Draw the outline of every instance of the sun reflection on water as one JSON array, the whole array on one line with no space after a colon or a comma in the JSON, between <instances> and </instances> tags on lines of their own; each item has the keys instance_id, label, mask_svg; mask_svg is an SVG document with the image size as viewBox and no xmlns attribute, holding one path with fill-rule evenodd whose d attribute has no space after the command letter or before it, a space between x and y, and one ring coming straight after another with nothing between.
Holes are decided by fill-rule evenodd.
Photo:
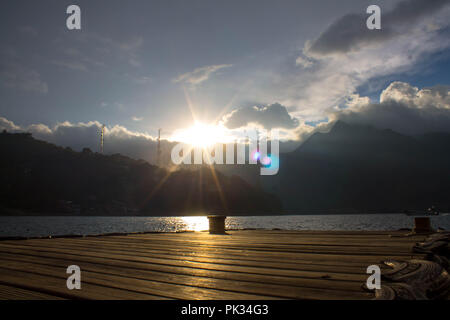
<instances>
[{"instance_id":1,"label":"sun reflection on water","mask_svg":"<svg viewBox=\"0 0 450 320\"><path fill-rule=\"evenodd\" d=\"M205 231L209 230L209 222L206 216L200 216L196 217L183 217L181 218L183 222L186 226L185 228L186 230L195 231Z\"/></svg>"}]
</instances>

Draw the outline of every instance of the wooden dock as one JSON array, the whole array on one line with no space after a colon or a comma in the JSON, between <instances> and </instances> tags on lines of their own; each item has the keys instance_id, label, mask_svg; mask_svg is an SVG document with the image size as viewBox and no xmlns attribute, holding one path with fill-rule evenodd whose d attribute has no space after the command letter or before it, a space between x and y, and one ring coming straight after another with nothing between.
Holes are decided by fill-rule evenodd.
<instances>
[{"instance_id":1,"label":"wooden dock","mask_svg":"<svg viewBox=\"0 0 450 320\"><path fill-rule=\"evenodd\" d=\"M228 231L228 235L211 235L206 232L158 233L18 240L0 240L0 299L228 299L236 300L271 299L371 299L375 294L362 290L368 276L366 270L368 266L386 259L400 259L423 258L422 254L413 254L411 249L416 242L425 240L425 236L406 236L407 231L385 232L338 232L241 230L243 231ZM66 270L69 265L78 265L81 269L81 290L69 290L66 286L67 275Z\"/></svg>"}]
</instances>

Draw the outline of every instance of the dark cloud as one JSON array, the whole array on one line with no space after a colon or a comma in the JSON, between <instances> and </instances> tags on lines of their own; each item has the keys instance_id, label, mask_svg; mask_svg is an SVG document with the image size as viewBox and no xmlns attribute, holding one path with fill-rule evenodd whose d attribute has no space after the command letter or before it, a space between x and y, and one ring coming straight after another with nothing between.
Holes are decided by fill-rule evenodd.
<instances>
[{"instance_id":1,"label":"dark cloud","mask_svg":"<svg viewBox=\"0 0 450 320\"><path fill-rule=\"evenodd\" d=\"M0 85L7 88L20 90L20 91L44 94L48 94L48 84L42 80L40 73L35 70L25 67L23 65L16 63L0 63Z\"/></svg>"},{"instance_id":2,"label":"dark cloud","mask_svg":"<svg viewBox=\"0 0 450 320\"><path fill-rule=\"evenodd\" d=\"M391 129L400 133L413 135L434 132L450 132L450 86L438 86L430 88L419 89L402 82L393 82L381 95L380 103L374 104L372 103L353 107L335 114L335 117L348 123L373 125L373 126L384 129Z\"/></svg>"},{"instance_id":3,"label":"dark cloud","mask_svg":"<svg viewBox=\"0 0 450 320\"><path fill-rule=\"evenodd\" d=\"M277 128L292 129L299 125L299 121L290 115L285 107L280 104L276 103L268 106L256 106L237 109L227 115L223 118L225 126L230 129L234 129L244 127L248 124L253 123L257 123L267 129Z\"/></svg>"},{"instance_id":4,"label":"dark cloud","mask_svg":"<svg viewBox=\"0 0 450 320\"><path fill-rule=\"evenodd\" d=\"M305 48L305 52L310 55L316 55L320 56L338 53L345 53L357 49L361 46L373 43L379 43L390 39L396 35L413 29L414 24L426 16L434 13L441 9L446 5L450 4L450 0L408 0L398 3L392 11L381 13L382 30L369 30L366 25L366 21L369 15L365 13L357 14L348 14L342 17L329 26L317 39L310 43Z\"/></svg>"}]
</instances>

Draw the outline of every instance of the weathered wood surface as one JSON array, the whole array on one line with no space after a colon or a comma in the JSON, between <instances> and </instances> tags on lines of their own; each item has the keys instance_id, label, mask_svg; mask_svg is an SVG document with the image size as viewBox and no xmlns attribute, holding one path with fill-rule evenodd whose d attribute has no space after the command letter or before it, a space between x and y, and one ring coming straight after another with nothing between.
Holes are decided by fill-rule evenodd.
<instances>
[{"instance_id":1,"label":"weathered wood surface","mask_svg":"<svg viewBox=\"0 0 450 320\"><path fill-rule=\"evenodd\" d=\"M425 240L425 236L406 236L406 232L337 232L244 230L240 231L228 231L228 235L211 235L205 232L131 234L126 235L72 238L13 240L0 241L0 299L249 299L371 299L374 295L361 289L367 278L366 270L369 265L376 264L385 259L401 259L424 258L419 254L413 254L411 248L416 242ZM66 286L67 277L66 270L69 265L78 265L81 269L81 290L68 290Z\"/></svg>"}]
</instances>

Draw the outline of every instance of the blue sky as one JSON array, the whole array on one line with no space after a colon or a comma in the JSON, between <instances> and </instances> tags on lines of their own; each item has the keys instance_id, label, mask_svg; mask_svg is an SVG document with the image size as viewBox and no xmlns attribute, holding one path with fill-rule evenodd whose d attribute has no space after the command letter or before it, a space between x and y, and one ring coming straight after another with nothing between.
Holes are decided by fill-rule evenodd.
<instances>
[{"instance_id":1,"label":"blue sky","mask_svg":"<svg viewBox=\"0 0 450 320\"><path fill-rule=\"evenodd\" d=\"M330 112L346 103L350 97L369 97L374 103L393 81L401 81L419 88L450 84L449 1L442 0L370 1L352 0L330 1L282 0L210 1L206 0L116 1L68 1L46 0L39 1L5 0L0 3L0 63L0 116L24 128L33 124L41 124L50 128L66 121L72 124L97 121L111 127L120 126L130 131L155 136L158 128L163 128L164 136L169 137L175 130L193 125L192 113L203 122L221 121L224 117L244 125L253 121L244 117L250 116L267 123L279 115L290 124L285 128L293 137L311 124L320 123L331 118ZM365 27L366 9L369 4L378 4L382 9L382 30L369 34ZM66 28L66 7L71 4L79 5L82 12L82 30L70 31ZM256 105L262 107L254 112L236 112ZM265 113L263 106L279 105L284 106ZM300 124L299 129L291 128L292 118ZM346 42L350 50L338 47ZM338 39L333 45L329 39ZM358 103L368 102L358 98Z\"/></svg>"}]
</instances>

